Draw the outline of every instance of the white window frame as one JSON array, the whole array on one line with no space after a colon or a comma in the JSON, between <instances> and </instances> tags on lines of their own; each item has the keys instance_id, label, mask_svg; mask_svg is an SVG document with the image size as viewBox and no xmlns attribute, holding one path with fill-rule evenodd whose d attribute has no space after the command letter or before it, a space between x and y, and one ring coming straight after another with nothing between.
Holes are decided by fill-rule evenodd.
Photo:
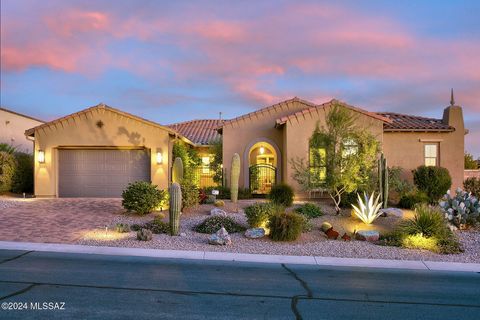
<instances>
[{"instance_id":1,"label":"white window frame","mask_svg":"<svg viewBox=\"0 0 480 320\"><path fill-rule=\"evenodd\" d=\"M438 166L440 165L439 156L439 147L440 149L439 143L425 143L424 146L424 165L427 166ZM435 157L431 156L432 155L427 155L427 148L431 146L434 146L435 148L435 153L436 151ZM432 159L436 160L434 165L430 164L427 164L427 160L431 160Z\"/></svg>"}]
</instances>

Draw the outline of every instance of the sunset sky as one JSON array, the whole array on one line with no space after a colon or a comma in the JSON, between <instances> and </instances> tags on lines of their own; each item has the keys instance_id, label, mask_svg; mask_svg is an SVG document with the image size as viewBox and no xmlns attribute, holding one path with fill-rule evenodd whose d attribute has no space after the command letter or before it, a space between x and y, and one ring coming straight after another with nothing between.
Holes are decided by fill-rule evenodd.
<instances>
[{"instance_id":1,"label":"sunset sky","mask_svg":"<svg viewBox=\"0 0 480 320\"><path fill-rule=\"evenodd\" d=\"M440 118L450 99L450 88L454 87L456 102L464 107L464 117L470 133L466 138L466 149L477 158L480 154L480 1L265 1L137 1L101 0L95 1L1 0L1 106L47 120L68 114L102 102L123 110L164 124L197 118L217 118L219 112L229 118L296 96L319 103L335 98L372 111L389 111Z\"/></svg>"}]
</instances>

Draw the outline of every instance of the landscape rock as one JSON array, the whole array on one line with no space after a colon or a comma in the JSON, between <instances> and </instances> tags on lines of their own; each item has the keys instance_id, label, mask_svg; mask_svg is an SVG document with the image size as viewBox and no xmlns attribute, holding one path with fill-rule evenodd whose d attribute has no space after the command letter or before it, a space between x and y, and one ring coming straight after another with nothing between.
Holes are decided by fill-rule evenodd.
<instances>
[{"instance_id":1,"label":"landscape rock","mask_svg":"<svg viewBox=\"0 0 480 320\"><path fill-rule=\"evenodd\" d=\"M212 210L211 208L210 215L213 216L221 216L226 217L227 215L227 213L223 210L219 208L213 208Z\"/></svg>"},{"instance_id":2,"label":"landscape rock","mask_svg":"<svg viewBox=\"0 0 480 320\"><path fill-rule=\"evenodd\" d=\"M351 239L351 237L345 233L344 234L341 238L342 239L345 241L350 241Z\"/></svg>"},{"instance_id":3,"label":"landscape rock","mask_svg":"<svg viewBox=\"0 0 480 320\"><path fill-rule=\"evenodd\" d=\"M379 210L382 212L382 216L386 217L395 216L393 217L403 218L404 213L402 212L404 211L398 208L386 208Z\"/></svg>"},{"instance_id":4,"label":"landscape rock","mask_svg":"<svg viewBox=\"0 0 480 320\"><path fill-rule=\"evenodd\" d=\"M376 230L360 230L356 232L355 238L358 240L363 241L374 242L379 240L379 232Z\"/></svg>"},{"instance_id":5,"label":"landscape rock","mask_svg":"<svg viewBox=\"0 0 480 320\"><path fill-rule=\"evenodd\" d=\"M323 222L321 226L322 231L325 233L332 228L332 225L328 222Z\"/></svg>"},{"instance_id":6,"label":"landscape rock","mask_svg":"<svg viewBox=\"0 0 480 320\"><path fill-rule=\"evenodd\" d=\"M230 245L232 242L230 237L228 233L224 227L220 228L215 234L212 234L209 238L208 243L214 245Z\"/></svg>"},{"instance_id":7,"label":"landscape rock","mask_svg":"<svg viewBox=\"0 0 480 320\"><path fill-rule=\"evenodd\" d=\"M250 228L252 229L247 229L245 232L245 237L249 238L250 239L255 239L264 237L266 233L264 228Z\"/></svg>"},{"instance_id":8,"label":"landscape rock","mask_svg":"<svg viewBox=\"0 0 480 320\"><path fill-rule=\"evenodd\" d=\"M326 233L328 239L336 240L338 238L339 234L339 233L332 228L330 228Z\"/></svg>"},{"instance_id":9,"label":"landscape rock","mask_svg":"<svg viewBox=\"0 0 480 320\"><path fill-rule=\"evenodd\" d=\"M181 237L185 237L188 235L184 232L183 232L181 233L180 234Z\"/></svg>"}]
</instances>

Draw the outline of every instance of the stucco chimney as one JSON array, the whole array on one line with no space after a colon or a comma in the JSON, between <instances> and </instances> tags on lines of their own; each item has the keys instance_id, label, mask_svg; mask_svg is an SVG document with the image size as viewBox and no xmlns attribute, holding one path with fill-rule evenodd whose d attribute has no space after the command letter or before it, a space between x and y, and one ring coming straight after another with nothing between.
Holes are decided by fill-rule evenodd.
<instances>
[{"instance_id":1,"label":"stucco chimney","mask_svg":"<svg viewBox=\"0 0 480 320\"><path fill-rule=\"evenodd\" d=\"M453 93L453 89L452 88L451 95L450 105L444 109L443 116L443 123L447 124L455 128L455 130L460 132L464 132L464 127L463 112L461 106L456 105L455 102Z\"/></svg>"}]
</instances>

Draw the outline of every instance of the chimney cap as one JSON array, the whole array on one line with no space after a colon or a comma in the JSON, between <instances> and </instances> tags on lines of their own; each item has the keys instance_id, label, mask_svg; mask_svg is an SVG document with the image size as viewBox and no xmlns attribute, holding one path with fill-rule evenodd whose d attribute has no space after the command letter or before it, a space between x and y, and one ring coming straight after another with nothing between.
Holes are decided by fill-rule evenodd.
<instances>
[{"instance_id":1,"label":"chimney cap","mask_svg":"<svg viewBox=\"0 0 480 320\"><path fill-rule=\"evenodd\" d=\"M453 106L455 105L454 95L453 88L451 88L451 94L450 105Z\"/></svg>"}]
</instances>

